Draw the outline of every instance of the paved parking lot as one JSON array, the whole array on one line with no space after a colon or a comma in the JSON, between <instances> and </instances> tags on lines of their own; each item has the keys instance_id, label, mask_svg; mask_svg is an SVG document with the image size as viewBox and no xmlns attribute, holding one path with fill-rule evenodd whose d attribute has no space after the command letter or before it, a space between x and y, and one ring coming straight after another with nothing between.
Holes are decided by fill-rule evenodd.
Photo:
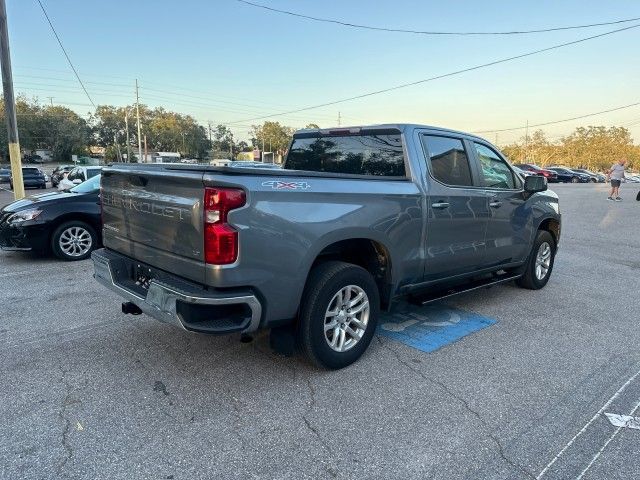
<instances>
[{"instance_id":1,"label":"paved parking lot","mask_svg":"<svg viewBox=\"0 0 640 480\"><path fill-rule=\"evenodd\" d=\"M446 312L464 312L489 321L456 341L444 341L434 349L417 349L386 334L377 335L367 354L353 366L338 372L317 371L299 358L284 358L269 351L267 334L259 334L252 343L240 343L238 336L216 337L192 335L144 316L134 317L119 314L121 300L93 281L90 261L70 264L20 253L0 252L0 379L0 478L167 479L220 478L353 478L632 479L640 473L640 430L613 425L605 413L640 417L640 202L635 201L638 186L622 185L623 203L606 202L606 185L553 185L560 197L564 223L561 246L550 282L544 290L533 292L506 285L461 296L423 314L437 323ZM0 191L0 206L10 201L9 194Z\"/></svg>"}]
</instances>

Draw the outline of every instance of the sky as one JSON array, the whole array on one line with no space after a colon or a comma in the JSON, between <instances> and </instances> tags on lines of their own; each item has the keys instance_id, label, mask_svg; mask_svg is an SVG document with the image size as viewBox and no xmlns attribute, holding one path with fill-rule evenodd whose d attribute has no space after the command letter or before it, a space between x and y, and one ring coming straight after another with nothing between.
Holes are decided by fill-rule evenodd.
<instances>
[{"instance_id":1,"label":"sky","mask_svg":"<svg viewBox=\"0 0 640 480\"><path fill-rule=\"evenodd\" d=\"M228 123L237 139L247 139L250 125L264 122L255 118L328 102L412 82L629 26L639 22L519 36L430 36L363 30L298 18L249 6L236 0L104 0L41 0L94 104L126 105L135 102L134 85L138 78L141 103L192 115L201 123ZM299 129L312 122L324 127L351 125L400 122L428 124L472 132L518 127L565 119L640 102L640 66L638 54L640 32L637 28L513 61L340 104L269 118ZM251 0L278 9L354 23L391 28L448 31L506 31L588 24L640 17L640 3L628 1L453 1L397 0L390 2L363 0ZM44 102L65 105L84 116L94 110L70 68L36 0L6 0L15 91ZM586 125L626 126L640 144L640 106L543 128L552 140ZM486 138L502 145L524 136L524 128L515 131L483 133Z\"/></svg>"}]
</instances>

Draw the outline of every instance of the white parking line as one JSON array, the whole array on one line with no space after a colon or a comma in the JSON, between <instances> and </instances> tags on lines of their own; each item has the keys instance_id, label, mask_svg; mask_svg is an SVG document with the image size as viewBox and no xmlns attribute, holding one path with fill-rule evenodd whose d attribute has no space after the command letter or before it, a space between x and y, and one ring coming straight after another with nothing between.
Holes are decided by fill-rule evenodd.
<instances>
[{"instance_id":1,"label":"white parking line","mask_svg":"<svg viewBox=\"0 0 640 480\"><path fill-rule=\"evenodd\" d=\"M622 385L597 412L573 437L543 469L540 472L536 477L536 480L541 479L547 472L566 451L589 427L597 418L601 416L604 412L611 404L640 374L640 369ZM611 441L612 437L601 449L602 450L595 455L599 456L606 446ZM593 459L584 472L592 465L594 461ZM618 433L614 433L613 438Z\"/></svg>"},{"instance_id":2,"label":"white parking line","mask_svg":"<svg viewBox=\"0 0 640 480\"><path fill-rule=\"evenodd\" d=\"M575 480L581 480L594 463L595 463L609 444L618 434L626 426L622 425L617 428L596 454L585 468ZM640 406L640 401L630 413L631 418L633 415Z\"/></svg>"}]
</instances>

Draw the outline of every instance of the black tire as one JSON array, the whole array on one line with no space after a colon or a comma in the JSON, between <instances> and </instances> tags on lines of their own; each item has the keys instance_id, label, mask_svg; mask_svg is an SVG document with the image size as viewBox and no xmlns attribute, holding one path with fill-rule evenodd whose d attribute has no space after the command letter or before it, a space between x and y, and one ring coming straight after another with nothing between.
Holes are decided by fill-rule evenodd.
<instances>
[{"instance_id":1,"label":"black tire","mask_svg":"<svg viewBox=\"0 0 640 480\"><path fill-rule=\"evenodd\" d=\"M547 283L551 275L553 269L556 251L556 245L553 237L548 231L542 230L538 230L533 246L525 267L524 274L516 280L516 284L521 287L533 290L537 290L543 288ZM546 274L543 278L538 278L536 271L536 262L539 250L544 243L548 245L550 249L549 265Z\"/></svg>"},{"instance_id":2,"label":"black tire","mask_svg":"<svg viewBox=\"0 0 640 480\"><path fill-rule=\"evenodd\" d=\"M73 261L82 260L88 258L93 250L97 247L98 238L94 229L87 223L80 221L70 221L62 224L56 228L51 237L51 248L55 256L66 261ZM74 228L79 232L83 230L90 236L90 244L86 252L82 247L82 251L76 255L67 253L62 249L60 241L61 236L68 230L72 233Z\"/></svg>"},{"instance_id":3,"label":"black tire","mask_svg":"<svg viewBox=\"0 0 640 480\"><path fill-rule=\"evenodd\" d=\"M595 178L591 178L590 181L592 183L597 183L597 179Z\"/></svg>"},{"instance_id":4,"label":"black tire","mask_svg":"<svg viewBox=\"0 0 640 480\"><path fill-rule=\"evenodd\" d=\"M379 292L376 284L371 274L363 268L349 263L334 261L328 261L313 268L309 275L305 288L302 299L296 334L298 347L311 363L327 369L338 369L346 367L356 361L362 355L369 345L374 335L379 317L380 305ZM364 291L368 300L368 320L361 336L350 348L345 351L340 352L333 349L325 331L325 317L337 294L343 289L353 285ZM336 335L336 330L332 330L329 334Z\"/></svg>"},{"instance_id":5,"label":"black tire","mask_svg":"<svg viewBox=\"0 0 640 480\"><path fill-rule=\"evenodd\" d=\"M579 182L579 178L577 177L572 177L571 179L571 183L577 183Z\"/></svg>"}]
</instances>

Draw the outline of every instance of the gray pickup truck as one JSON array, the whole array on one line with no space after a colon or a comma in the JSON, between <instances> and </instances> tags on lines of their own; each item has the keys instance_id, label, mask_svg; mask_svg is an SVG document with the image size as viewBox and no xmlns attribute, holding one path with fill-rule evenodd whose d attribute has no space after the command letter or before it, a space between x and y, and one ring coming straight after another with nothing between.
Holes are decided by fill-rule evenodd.
<instances>
[{"instance_id":1,"label":"gray pickup truck","mask_svg":"<svg viewBox=\"0 0 640 480\"><path fill-rule=\"evenodd\" d=\"M103 248L92 253L96 279L125 298L122 309L126 313L149 315L198 333L249 333L267 327L277 332L288 331L303 353L315 364L328 368L342 368L360 358L373 337L381 309L390 309L395 301L403 299L425 303L465 291L512 280L528 289L541 289L549 280L559 240L561 220L557 195L548 190L544 176L519 177L496 148L482 138L460 132L419 125L395 124L349 128L301 130L295 133L282 169L231 168L194 165L114 165L102 170Z\"/></svg>"}]
</instances>

